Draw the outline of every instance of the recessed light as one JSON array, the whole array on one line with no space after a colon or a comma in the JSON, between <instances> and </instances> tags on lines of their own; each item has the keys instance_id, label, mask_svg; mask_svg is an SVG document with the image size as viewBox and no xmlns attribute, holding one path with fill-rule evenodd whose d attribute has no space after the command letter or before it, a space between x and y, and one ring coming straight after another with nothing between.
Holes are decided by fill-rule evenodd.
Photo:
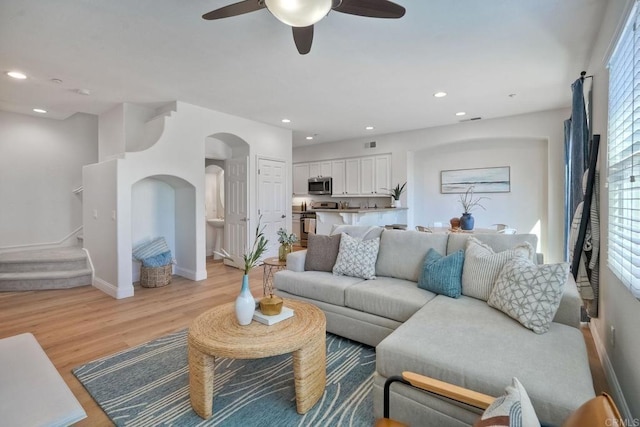
<instances>
[{"instance_id":1,"label":"recessed light","mask_svg":"<svg viewBox=\"0 0 640 427\"><path fill-rule=\"evenodd\" d=\"M77 93L81 95L87 96L91 94L90 90L86 89L79 89L78 88Z\"/></svg>"},{"instance_id":2,"label":"recessed light","mask_svg":"<svg viewBox=\"0 0 640 427\"><path fill-rule=\"evenodd\" d=\"M372 126L367 126L366 125L365 130L374 130L374 127Z\"/></svg>"},{"instance_id":3,"label":"recessed light","mask_svg":"<svg viewBox=\"0 0 640 427\"><path fill-rule=\"evenodd\" d=\"M281 120L283 124L284 123L290 123L291 121L292 120L288 119L285 118Z\"/></svg>"},{"instance_id":4,"label":"recessed light","mask_svg":"<svg viewBox=\"0 0 640 427\"><path fill-rule=\"evenodd\" d=\"M307 136L306 139L309 140L313 140L313 136Z\"/></svg>"},{"instance_id":5,"label":"recessed light","mask_svg":"<svg viewBox=\"0 0 640 427\"><path fill-rule=\"evenodd\" d=\"M27 78L27 77L24 73L17 71L10 71L6 73L9 76L15 79L17 79L22 80Z\"/></svg>"},{"instance_id":6,"label":"recessed light","mask_svg":"<svg viewBox=\"0 0 640 427\"><path fill-rule=\"evenodd\" d=\"M41 113L42 114L47 113L47 111L43 109L38 108L34 108L33 111L37 113Z\"/></svg>"},{"instance_id":7,"label":"recessed light","mask_svg":"<svg viewBox=\"0 0 640 427\"><path fill-rule=\"evenodd\" d=\"M458 116L462 116L466 115L466 112L458 112L454 115Z\"/></svg>"},{"instance_id":8,"label":"recessed light","mask_svg":"<svg viewBox=\"0 0 640 427\"><path fill-rule=\"evenodd\" d=\"M437 92L433 94L434 97L439 98L447 96L447 93L445 92Z\"/></svg>"},{"instance_id":9,"label":"recessed light","mask_svg":"<svg viewBox=\"0 0 640 427\"><path fill-rule=\"evenodd\" d=\"M50 79L51 82L57 84L61 84L64 82L61 79L57 78L54 78Z\"/></svg>"}]
</instances>

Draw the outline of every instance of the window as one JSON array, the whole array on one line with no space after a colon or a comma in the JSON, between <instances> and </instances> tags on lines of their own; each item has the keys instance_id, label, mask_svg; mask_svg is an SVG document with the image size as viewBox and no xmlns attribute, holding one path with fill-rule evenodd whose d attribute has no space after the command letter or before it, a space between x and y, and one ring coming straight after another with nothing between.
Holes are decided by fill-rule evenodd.
<instances>
[{"instance_id":1,"label":"window","mask_svg":"<svg viewBox=\"0 0 640 427\"><path fill-rule=\"evenodd\" d=\"M629 289L636 298L640 298L640 175L637 180L635 175L640 174L640 98L640 24L638 9L636 4L624 29L609 63L610 78L609 87L608 160L608 192L609 196L608 239L608 266Z\"/></svg>"}]
</instances>

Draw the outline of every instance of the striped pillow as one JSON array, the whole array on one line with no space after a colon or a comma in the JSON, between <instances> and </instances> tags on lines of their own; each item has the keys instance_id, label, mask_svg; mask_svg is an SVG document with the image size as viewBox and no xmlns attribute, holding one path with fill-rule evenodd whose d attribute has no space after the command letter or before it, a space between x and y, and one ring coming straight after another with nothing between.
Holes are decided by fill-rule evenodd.
<instances>
[{"instance_id":1,"label":"striped pillow","mask_svg":"<svg viewBox=\"0 0 640 427\"><path fill-rule=\"evenodd\" d=\"M462 274L462 294L468 296L486 301L488 300L495 282L501 270L507 262L516 257L523 257L530 260L536 251L531 244L527 242L518 245L511 249L501 252L495 253L492 248L482 243L471 236L467 241Z\"/></svg>"},{"instance_id":2,"label":"striped pillow","mask_svg":"<svg viewBox=\"0 0 640 427\"><path fill-rule=\"evenodd\" d=\"M137 246L133 251L133 257L137 260L141 261L144 259L159 255L170 251L170 249L165 241L164 237L160 237L151 241Z\"/></svg>"},{"instance_id":3,"label":"striped pillow","mask_svg":"<svg viewBox=\"0 0 640 427\"><path fill-rule=\"evenodd\" d=\"M504 395L497 398L485 411L480 418L474 425L474 427L540 427L540 423L534 409L530 399L523 385L514 377L510 386L506 387Z\"/></svg>"}]
</instances>

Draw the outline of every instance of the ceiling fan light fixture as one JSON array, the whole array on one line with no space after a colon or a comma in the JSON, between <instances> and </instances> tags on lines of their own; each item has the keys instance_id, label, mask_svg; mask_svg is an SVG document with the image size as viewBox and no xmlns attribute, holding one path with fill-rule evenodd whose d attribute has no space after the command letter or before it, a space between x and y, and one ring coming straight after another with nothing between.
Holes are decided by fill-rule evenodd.
<instances>
[{"instance_id":1,"label":"ceiling fan light fixture","mask_svg":"<svg viewBox=\"0 0 640 427\"><path fill-rule=\"evenodd\" d=\"M267 8L277 19L286 24L293 27L307 27L316 23L325 17L331 9L333 4L333 0L265 0L265 4Z\"/></svg>"}]
</instances>

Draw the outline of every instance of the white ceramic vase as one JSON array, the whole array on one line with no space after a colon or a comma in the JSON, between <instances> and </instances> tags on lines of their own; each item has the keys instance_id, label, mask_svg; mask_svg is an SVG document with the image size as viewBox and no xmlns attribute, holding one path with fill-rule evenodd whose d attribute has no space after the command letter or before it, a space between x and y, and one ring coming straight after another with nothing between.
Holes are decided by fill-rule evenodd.
<instances>
[{"instance_id":1,"label":"white ceramic vase","mask_svg":"<svg viewBox=\"0 0 640 427\"><path fill-rule=\"evenodd\" d=\"M255 300L249 289L249 279L247 274L243 276L241 291L235 302L235 311L237 320L240 325L245 326L250 324L253 318L253 315L255 311Z\"/></svg>"},{"instance_id":2,"label":"white ceramic vase","mask_svg":"<svg viewBox=\"0 0 640 427\"><path fill-rule=\"evenodd\" d=\"M392 199L392 207L396 208L400 208L402 206L401 201L402 200L396 199Z\"/></svg>"}]
</instances>

